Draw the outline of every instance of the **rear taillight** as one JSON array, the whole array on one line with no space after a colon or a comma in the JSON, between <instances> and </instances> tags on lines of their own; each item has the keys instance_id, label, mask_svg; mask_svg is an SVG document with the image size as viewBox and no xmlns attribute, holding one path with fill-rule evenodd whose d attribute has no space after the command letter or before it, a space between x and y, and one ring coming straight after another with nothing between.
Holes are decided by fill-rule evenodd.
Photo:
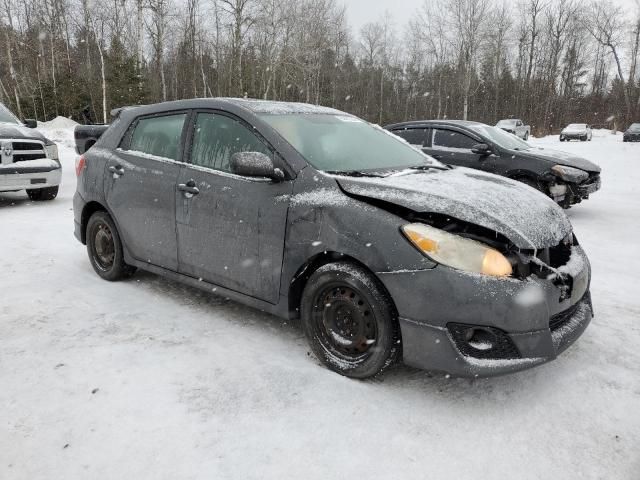
<instances>
[{"instance_id":1,"label":"rear taillight","mask_svg":"<svg viewBox=\"0 0 640 480\"><path fill-rule=\"evenodd\" d=\"M86 164L84 156L79 156L76 160L75 169L76 171L76 175L79 177Z\"/></svg>"}]
</instances>

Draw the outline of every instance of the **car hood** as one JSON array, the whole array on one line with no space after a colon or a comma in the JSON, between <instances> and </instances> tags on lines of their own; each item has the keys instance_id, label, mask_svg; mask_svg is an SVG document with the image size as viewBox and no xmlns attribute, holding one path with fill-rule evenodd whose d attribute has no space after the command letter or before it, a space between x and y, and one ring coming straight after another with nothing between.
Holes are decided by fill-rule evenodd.
<instances>
[{"instance_id":1,"label":"car hood","mask_svg":"<svg viewBox=\"0 0 640 480\"><path fill-rule=\"evenodd\" d=\"M586 159L561 151L533 147L527 150L522 150L515 152L518 156L534 159L547 161L556 165L562 165L577 168L592 173L601 173L601 167Z\"/></svg>"},{"instance_id":2,"label":"car hood","mask_svg":"<svg viewBox=\"0 0 640 480\"><path fill-rule=\"evenodd\" d=\"M11 123L0 123L0 140L5 139L24 139L39 140L45 142L48 140L38 131L24 126Z\"/></svg>"},{"instance_id":3,"label":"car hood","mask_svg":"<svg viewBox=\"0 0 640 480\"><path fill-rule=\"evenodd\" d=\"M404 207L419 213L437 213L490 229L503 235L514 243L520 249L537 249L558 245L572 230L570 222L562 209L553 201L532 188L514 180L466 168L456 168L448 171L433 171L378 178L356 178L337 176L336 180L347 194L383 201Z\"/></svg>"}]
</instances>

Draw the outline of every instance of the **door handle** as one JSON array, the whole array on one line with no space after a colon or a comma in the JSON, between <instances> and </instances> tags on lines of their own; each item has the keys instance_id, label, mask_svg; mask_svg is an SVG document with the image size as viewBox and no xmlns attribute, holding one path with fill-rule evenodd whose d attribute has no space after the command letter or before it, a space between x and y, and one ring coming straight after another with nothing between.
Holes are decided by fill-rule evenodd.
<instances>
[{"instance_id":1,"label":"door handle","mask_svg":"<svg viewBox=\"0 0 640 480\"><path fill-rule=\"evenodd\" d=\"M190 198L200 193L200 191L196 186L196 184L194 180L190 180L185 184L179 184L177 188L178 188L179 191L183 192L184 196L188 198Z\"/></svg>"},{"instance_id":2,"label":"door handle","mask_svg":"<svg viewBox=\"0 0 640 480\"><path fill-rule=\"evenodd\" d=\"M121 165L117 165L115 166L111 166L107 169L114 175L114 179L124 175L124 169Z\"/></svg>"},{"instance_id":3,"label":"door handle","mask_svg":"<svg viewBox=\"0 0 640 480\"><path fill-rule=\"evenodd\" d=\"M433 156L432 154L433 158L438 159L438 160L442 158L442 155L440 154L433 154Z\"/></svg>"}]
</instances>

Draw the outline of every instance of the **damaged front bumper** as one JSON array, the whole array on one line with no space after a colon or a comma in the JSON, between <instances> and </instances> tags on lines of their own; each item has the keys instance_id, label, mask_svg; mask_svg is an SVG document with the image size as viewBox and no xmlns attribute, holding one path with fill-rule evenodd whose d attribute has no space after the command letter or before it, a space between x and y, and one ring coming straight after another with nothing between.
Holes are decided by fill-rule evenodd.
<instances>
[{"instance_id":1,"label":"damaged front bumper","mask_svg":"<svg viewBox=\"0 0 640 480\"><path fill-rule=\"evenodd\" d=\"M590 268L586 255L580 247L574 247L571 260L570 291L552 280L531 275L526 280L490 277L464 272L441 266L430 270L378 273L379 277L395 301L399 315L402 337L404 362L408 365L427 370L445 372L462 377L491 376L519 371L553 360L582 334L590 322L593 312L589 290Z\"/></svg>"},{"instance_id":2,"label":"damaged front bumper","mask_svg":"<svg viewBox=\"0 0 640 480\"><path fill-rule=\"evenodd\" d=\"M579 203L585 200L589 199L590 195L600 190L602 186L600 175L597 176L593 176L581 184L560 183L551 185L549 188L550 197L558 204L566 208Z\"/></svg>"},{"instance_id":3,"label":"damaged front bumper","mask_svg":"<svg viewBox=\"0 0 640 480\"><path fill-rule=\"evenodd\" d=\"M27 189L35 189L60 186L62 171L60 163L51 159L37 159L39 160L24 161L8 164L4 164L0 165L0 192L17 191Z\"/></svg>"}]
</instances>

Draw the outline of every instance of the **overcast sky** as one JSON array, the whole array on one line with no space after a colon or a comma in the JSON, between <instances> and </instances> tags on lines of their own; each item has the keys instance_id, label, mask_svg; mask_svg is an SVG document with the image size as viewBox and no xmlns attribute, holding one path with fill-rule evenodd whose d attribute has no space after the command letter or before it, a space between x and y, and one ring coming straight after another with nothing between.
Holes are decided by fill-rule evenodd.
<instances>
[{"instance_id":1,"label":"overcast sky","mask_svg":"<svg viewBox=\"0 0 640 480\"><path fill-rule=\"evenodd\" d=\"M398 30L408 22L415 14L416 10L423 5L424 0L342 0L347 7L348 20L354 34L359 34L361 26L368 22L377 21L385 17L386 11L392 16L395 26ZM630 8L635 4L636 0L613 0L614 3Z\"/></svg>"}]
</instances>

